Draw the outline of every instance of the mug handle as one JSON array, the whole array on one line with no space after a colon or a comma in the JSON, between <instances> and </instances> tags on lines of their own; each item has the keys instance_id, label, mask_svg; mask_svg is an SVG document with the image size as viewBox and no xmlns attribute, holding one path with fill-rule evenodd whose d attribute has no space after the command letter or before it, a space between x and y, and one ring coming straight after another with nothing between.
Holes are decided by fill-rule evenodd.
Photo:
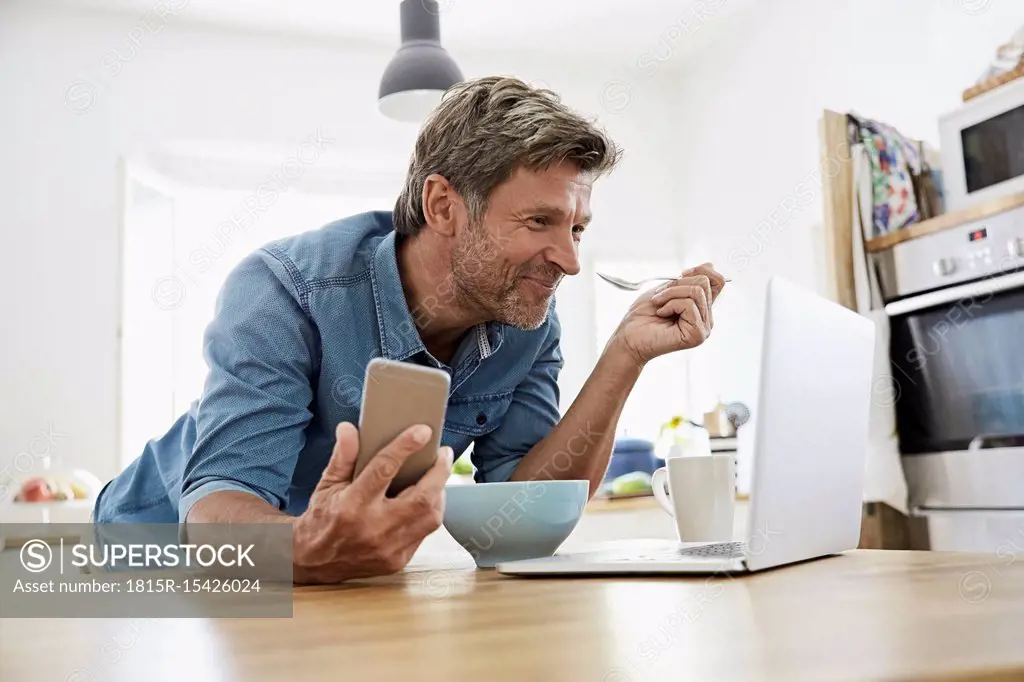
<instances>
[{"instance_id":1,"label":"mug handle","mask_svg":"<svg viewBox=\"0 0 1024 682\"><path fill-rule=\"evenodd\" d=\"M674 507L670 500L666 491L667 471L666 467L661 467L654 472L651 479L652 491L655 498L661 506L669 515L674 517Z\"/></svg>"}]
</instances>

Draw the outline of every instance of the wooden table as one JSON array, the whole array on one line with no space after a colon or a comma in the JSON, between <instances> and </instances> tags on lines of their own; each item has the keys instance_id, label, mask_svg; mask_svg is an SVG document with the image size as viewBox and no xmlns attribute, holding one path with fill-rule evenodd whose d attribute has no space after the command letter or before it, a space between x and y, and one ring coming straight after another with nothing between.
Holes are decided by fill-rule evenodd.
<instances>
[{"instance_id":1,"label":"wooden table","mask_svg":"<svg viewBox=\"0 0 1024 682\"><path fill-rule=\"evenodd\" d=\"M896 551L854 551L847 554L740 578L577 579L513 578L471 568L456 557L457 567L417 564L401 574L332 587L297 588L292 620L0 620L0 678L6 682L157 682L161 680L275 682L378 680L641 682L645 680L987 680L1024 680L1024 563L1015 557Z\"/></svg>"}]
</instances>

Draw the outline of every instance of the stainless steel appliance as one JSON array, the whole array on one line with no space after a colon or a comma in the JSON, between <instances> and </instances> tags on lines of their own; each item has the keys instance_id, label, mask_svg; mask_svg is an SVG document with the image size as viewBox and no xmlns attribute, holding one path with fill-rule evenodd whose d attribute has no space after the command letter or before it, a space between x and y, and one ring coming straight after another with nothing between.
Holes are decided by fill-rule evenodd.
<instances>
[{"instance_id":1,"label":"stainless steel appliance","mask_svg":"<svg viewBox=\"0 0 1024 682\"><path fill-rule=\"evenodd\" d=\"M987 218L903 242L873 256L890 324L890 350L897 431L912 513L926 517L931 548L1000 552L1012 546L1024 554L1024 210L1023 206Z\"/></svg>"}]
</instances>

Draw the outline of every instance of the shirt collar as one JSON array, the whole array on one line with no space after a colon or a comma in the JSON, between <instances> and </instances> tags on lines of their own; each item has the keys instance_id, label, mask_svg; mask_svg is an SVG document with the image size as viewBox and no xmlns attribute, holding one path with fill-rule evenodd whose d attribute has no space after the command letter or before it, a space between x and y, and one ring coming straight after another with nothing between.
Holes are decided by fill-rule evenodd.
<instances>
[{"instance_id":1,"label":"shirt collar","mask_svg":"<svg viewBox=\"0 0 1024 682\"><path fill-rule=\"evenodd\" d=\"M379 330L382 353L386 359L403 360L426 350L419 335L413 315L408 307L398 268L397 253L397 231L391 230L381 240L374 252L370 271ZM503 325L494 321L477 325L472 333L476 336L479 359L485 359L497 351L503 341Z\"/></svg>"}]
</instances>

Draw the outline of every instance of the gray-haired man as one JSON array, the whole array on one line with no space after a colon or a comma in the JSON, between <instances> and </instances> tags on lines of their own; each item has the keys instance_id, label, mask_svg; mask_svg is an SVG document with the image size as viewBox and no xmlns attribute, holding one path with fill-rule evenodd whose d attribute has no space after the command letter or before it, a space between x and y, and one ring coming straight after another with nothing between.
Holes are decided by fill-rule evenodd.
<instances>
[{"instance_id":1,"label":"gray-haired man","mask_svg":"<svg viewBox=\"0 0 1024 682\"><path fill-rule=\"evenodd\" d=\"M393 572L403 568L426 535L439 528L453 455L472 445L477 481L587 479L593 495L606 472L620 410L646 363L656 356L702 344L713 328L712 306L725 281L708 263L692 269L657 290L640 295L609 340L586 384L564 415L559 412L558 377L563 361L553 295L563 276L579 273L578 250L591 216L590 199L594 182L618 163L620 151L601 130L564 106L552 92L532 88L517 79L490 77L461 83L451 90L419 133L403 190L392 211L362 214L265 246L247 257L229 276L203 343L210 370L202 397L103 491L94 510L97 522L278 522L294 524L294 575L299 582L332 582ZM394 498L385 497L389 476L429 435L411 428L377 456L358 479L353 480L360 388L357 382L370 358L383 357L445 369L453 385L437 465L418 482Z\"/></svg>"}]
</instances>

